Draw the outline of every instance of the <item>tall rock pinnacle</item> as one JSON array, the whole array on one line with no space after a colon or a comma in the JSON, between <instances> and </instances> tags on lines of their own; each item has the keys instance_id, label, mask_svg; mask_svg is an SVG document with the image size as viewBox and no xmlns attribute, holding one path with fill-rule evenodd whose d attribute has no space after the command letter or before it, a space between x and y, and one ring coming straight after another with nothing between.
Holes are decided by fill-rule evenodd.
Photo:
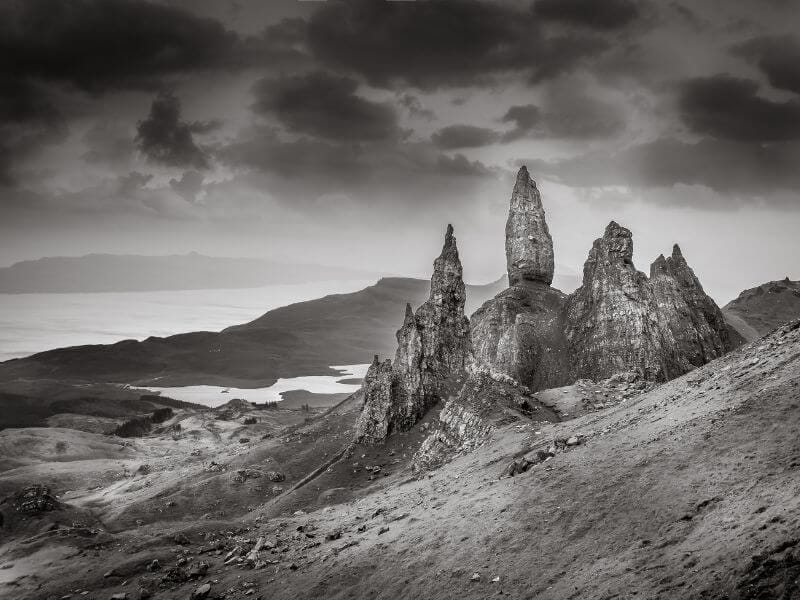
<instances>
[{"instance_id":1,"label":"tall rock pinnacle","mask_svg":"<svg viewBox=\"0 0 800 600\"><path fill-rule=\"evenodd\" d=\"M355 438L357 442L376 443L395 431L408 429L422 417L429 408L443 397L449 381L463 373L471 356L471 344L469 322L463 313L466 297L461 265L452 226L448 225L441 254L434 262L430 296L415 312L407 305L403 324L396 334L398 345L393 364L374 362L363 386L365 403L357 423Z\"/></svg>"},{"instance_id":2,"label":"tall rock pinnacle","mask_svg":"<svg viewBox=\"0 0 800 600\"><path fill-rule=\"evenodd\" d=\"M553 242L545 220L545 215L540 194L526 167L522 166L519 170L511 199L508 219L506 225L506 251L509 286L524 280L542 282L550 286L553 280L554 264Z\"/></svg>"}]
</instances>

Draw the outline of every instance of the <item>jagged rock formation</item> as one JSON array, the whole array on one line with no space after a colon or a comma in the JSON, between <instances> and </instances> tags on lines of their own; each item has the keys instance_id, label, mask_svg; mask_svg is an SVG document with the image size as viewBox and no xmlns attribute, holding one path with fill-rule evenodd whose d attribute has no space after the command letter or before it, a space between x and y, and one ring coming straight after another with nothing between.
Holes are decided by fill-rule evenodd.
<instances>
[{"instance_id":1,"label":"jagged rock formation","mask_svg":"<svg viewBox=\"0 0 800 600\"><path fill-rule=\"evenodd\" d=\"M473 447L489 432L492 411L517 410L522 404L539 409L536 399L525 399L531 392L570 384L579 379L602 380L619 373L635 372L648 381L667 381L728 352L736 344L717 305L706 293L676 244L669 259L662 255L653 263L649 278L634 267L632 233L612 220L602 237L595 241L584 266L582 286L568 297L550 286L553 278L553 248L539 192L525 167L520 168L511 199L506 230L506 246L509 288L484 304L473 316L468 328L463 318L464 290L455 242L450 227L442 254L435 264L430 299L414 314L408 306L405 321L397 335L398 348L388 384L388 365L375 362L365 383L366 404L358 423L357 440L375 442L395 429L407 429L442 395L442 382L467 368L470 343L465 334L471 329L472 361L467 379L458 396L448 401L441 413L438 426L422 447L414 462L421 468L441 462L443 456Z\"/></svg>"},{"instance_id":2,"label":"jagged rock formation","mask_svg":"<svg viewBox=\"0 0 800 600\"><path fill-rule=\"evenodd\" d=\"M374 443L384 439L391 431L408 429L422 417L430 406L442 399L451 380L464 372L471 357L471 342L468 319L463 315L466 296L462 270L452 226L448 225L443 248L439 257L435 260L429 299L418 308L415 314L408 304L403 324L397 333L398 346L394 362L390 367L388 361L381 364L376 357L364 383L365 404L357 423L355 438L357 442Z\"/></svg>"},{"instance_id":3,"label":"jagged rock formation","mask_svg":"<svg viewBox=\"0 0 800 600\"><path fill-rule=\"evenodd\" d=\"M415 471L436 468L456 453L470 451L484 443L493 429L494 418L498 413L516 419L523 415L540 422L556 422L560 420L556 412L544 406L531 394L529 389L511 378L483 367L472 365L467 379L458 396L451 398L441 411L436 429L425 439L411 461Z\"/></svg>"},{"instance_id":4,"label":"jagged rock formation","mask_svg":"<svg viewBox=\"0 0 800 600\"><path fill-rule=\"evenodd\" d=\"M510 287L482 306L471 318L472 337L476 361L495 372L504 374L525 385L538 389L563 384L569 371L565 364L566 345L563 338L563 306L567 296L549 286L553 281L554 259L552 239L548 229L540 194L524 165L519 171L511 198L506 228L506 249L508 276Z\"/></svg>"},{"instance_id":5,"label":"jagged rock formation","mask_svg":"<svg viewBox=\"0 0 800 600\"><path fill-rule=\"evenodd\" d=\"M553 282L554 264L554 257L552 239L545 220L545 215L540 195L535 183L531 180L527 168L523 166L519 170L511 199L509 213L506 225L506 251L509 285L512 286L522 281L530 281L541 282L549 286Z\"/></svg>"},{"instance_id":6,"label":"jagged rock formation","mask_svg":"<svg viewBox=\"0 0 800 600\"><path fill-rule=\"evenodd\" d=\"M676 245L670 258L659 257L652 265L650 278L635 269L632 261L633 245L631 232L612 221L607 227L602 238L596 240L585 264L583 285L568 299L566 307L566 334L572 359L572 377L578 378L603 379L624 371L637 370L650 380L663 381L676 377L721 355L731 348L731 340L719 308L706 294Z\"/></svg>"},{"instance_id":7,"label":"jagged rock formation","mask_svg":"<svg viewBox=\"0 0 800 600\"><path fill-rule=\"evenodd\" d=\"M390 413L392 398L392 362L388 359L380 363L378 355L375 355L373 362L366 373L362 388L365 398L369 400L364 404L357 426L357 439L365 443L376 443L384 439L388 435L389 421L388 417Z\"/></svg>"},{"instance_id":8,"label":"jagged rock formation","mask_svg":"<svg viewBox=\"0 0 800 600\"><path fill-rule=\"evenodd\" d=\"M522 403L521 398L533 391L563 386L581 379L602 380L620 373L635 372L648 381L666 381L722 355L738 342L729 332L719 308L705 292L676 244L669 259L661 256L652 264L650 278L634 268L632 232L612 221L594 243L584 267L582 286L568 297L550 286L553 274L553 250L539 193L524 166L519 171L511 200L506 233L509 288L484 304L471 318L474 363L460 395L446 403L434 432L426 439L414 460L418 468L434 467L453 454L477 446L491 428L491 419ZM517 399L509 402L509 389L516 389ZM538 405L534 397L524 401L530 408ZM538 420L546 417L539 404Z\"/></svg>"}]
</instances>

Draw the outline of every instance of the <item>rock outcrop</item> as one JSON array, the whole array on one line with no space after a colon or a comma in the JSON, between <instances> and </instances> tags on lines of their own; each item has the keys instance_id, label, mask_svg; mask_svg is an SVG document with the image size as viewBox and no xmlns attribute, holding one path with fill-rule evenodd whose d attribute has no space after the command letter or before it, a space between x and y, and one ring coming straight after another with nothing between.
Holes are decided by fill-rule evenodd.
<instances>
[{"instance_id":1,"label":"rock outcrop","mask_svg":"<svg viewBox=\"0 0 800 600\"><path fill-rule=\"evenodd\" d=\"M506 248L509 286L475 312L469 325L463 316L464 286L455 241L449 226L442 255L435 262L430 297L414 314L408 306L405 320L397 335L398 347L394 364L374 362L364 384L366 400L357 428L357 441L376 442L398 429L409 429L437 400L447 398L443 385L457 374L468 374L462 389L446 402L433 433L426 439L414 460L419 469L437 464L453 453L476 447L492 428L492 419L524 414L537 420L559 419L557 414L547 410L533 394L540 390L568 385L580 379L601 380L626 372L651 382L669 380L722 355L736 345L718 307L706 293L676 244L670 257L660 256L651 267L650 277L634 268L632 232L612 221L594 243L584 266L582 286L568 296L552 287L554 259L552 242L538 189L524 166L518 173L510 204L506 232Z\"/></svg>"},{"instance_id":2,"label":"rock outcrop","mask_svg":"<svg viewBox=\"0 0 800 600\"><path fill-rule=\"evenodd\" d=\"M552 239L548 229L540 194L534 181L530 178L527 168L523 166L519 170L511 199L509 213L506 225L506 240L505 244L509 285L512 286L522 281L540 282L549 286L553 282L554 264L554 256Z\"/></svg>"},{"instance_id":3,"label":"rock outcrop","mask_svg":"<svg viewBox=\"0 0 800 600\"><path fill-rule=\"evenodd\" d=\"M389 419L392 401L392 360L379 361L379 357L375 354L373 362L366 373L362 387L364 396L366 400L358 420L356 437L359 441L370 444L379 442L387 437L389 426Z\"/></svg>"},{"instance_id":4,"label":"rock outcrop","mask_svg":"<svg viewBox=\"0 0 800 600\"><path fill-rule=\"evenodd\" d=\"M647 380L662 381L669 380L720 356L732 347L732 341L720 310L703 288L676 245L670 258L660 257L652 264L650 278L634 268L632 232L612 221L607 227L602 238L596 240L585 264L583 285L568 299L566 309L566 335L572 360L572 374L574 378L603 379L625 371L639 371Z\"/></svg>"},{"instance_id":5,"label":"rock outcrop","mask_svg":"<svg viewBox=\"0 0 800 600\"><path fill-rule=\"evenodd\" d=\"M394 361L390 366L388 360L381 364L376 357L364 382L364 406L357 422L355 438L357 442L377 443L393 431L408 429L421 418L430 407L444 397L453 379L463 373L471 358L471 342L468 319L463 315L466 296L462 270L452 226L448 225L442 252L435 261L429 298L414 313L408 304L404 321L397 333L398 345Z\"/></svg>"},{"instance_id":6,"label":"rock outcrop","mask_svg":"<svg viewBox=\"0 0 800 600\"><path fill-rule=\"evenodd\" d=\"M560 420L555 411L546 407L524 386L509 377L471 364L469 375L458 395L448 400L440 414L436 428L423 442L412 461L413 469L419 471L436 468L455 454L472 450L484 443L493 429L495 418L499 412L514 420L523 415L540 422L555 422Z\"/></svg>"},{"instance_id":7,"label":"rock outcrop","mask_svg":"<svg viewBox=\"0 0 800 600\"><path fill-rule=\"evenodd\" d=\"M566 341L563 333L565 326L563 308L567 297L559 291L541 282L520 281L483 305L471 318L471 325L474 355L477 363L533 389L556 387L567 383L571 373Z\"/></svg>"}]
</instances>

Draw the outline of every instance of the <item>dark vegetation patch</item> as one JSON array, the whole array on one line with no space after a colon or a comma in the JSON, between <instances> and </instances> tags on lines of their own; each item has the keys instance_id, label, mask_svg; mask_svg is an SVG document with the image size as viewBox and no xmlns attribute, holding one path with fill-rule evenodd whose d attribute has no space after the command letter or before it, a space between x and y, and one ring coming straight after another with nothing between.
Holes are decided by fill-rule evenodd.
<instances>
[{"instance_id":1,"label":"dark vegetation patch","mask_svg":"<svg viewBox=\"0 0 800 600\"><path fill-rule=\"evenodd\" d=\"M111 434L120 437L129 438L134 437L142 437L148 434L152 430L154 425L162 423L168 420L174 416L174 411L170 408L167 407L154 410L150 415L135 417L127 420L115 429Z\"/></svg>"}]
</instances>

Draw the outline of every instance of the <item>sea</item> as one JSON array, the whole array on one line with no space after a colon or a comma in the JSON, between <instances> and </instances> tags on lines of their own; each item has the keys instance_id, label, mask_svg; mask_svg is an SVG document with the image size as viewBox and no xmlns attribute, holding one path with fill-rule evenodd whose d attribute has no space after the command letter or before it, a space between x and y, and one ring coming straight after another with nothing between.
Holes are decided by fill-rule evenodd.
<instances>
[{"instance_id":1,"label":"sea","mask_svg":"<svg viewBox=\"0 0 800 600\"><path fill-rule=\"evenodd\" d=\"M263 286L258 288L108 293L74 293L0 294L0 362L51 349L88 344L109 344L125 339L141 340L151 336L164 336L195 331L218 331L227 327L248 322L275 308L332 294L353 292L373 284L372 280L351 280Z\"/></svg>"},{"instance_id":2,"label":"sea","mask_svg":"<svg viewBox=\"0 0 800 600\"><path fill-rule=\"evenodd\" d=\"M112 293L0 294L0 362L50 349L89 344L109 344L125 339L141 340L151 336L164 336L195 331L218 331L229 326L248 322L275 308L332 294L353 292L373 284L372 279L275 285L256 288ZM363 377L366 365L345 365L337 368L343 373L337 376L326 375L281 379L269 388L221 396L222 388L192 386L179 390L173 387L171 396L211 405L222 403L226 398L252 396L260 402L280 399L280 391L303 390L315 393L339 393L355 391L357 385L338 382L342 379Z\"/></svg>"}]
</instances>

